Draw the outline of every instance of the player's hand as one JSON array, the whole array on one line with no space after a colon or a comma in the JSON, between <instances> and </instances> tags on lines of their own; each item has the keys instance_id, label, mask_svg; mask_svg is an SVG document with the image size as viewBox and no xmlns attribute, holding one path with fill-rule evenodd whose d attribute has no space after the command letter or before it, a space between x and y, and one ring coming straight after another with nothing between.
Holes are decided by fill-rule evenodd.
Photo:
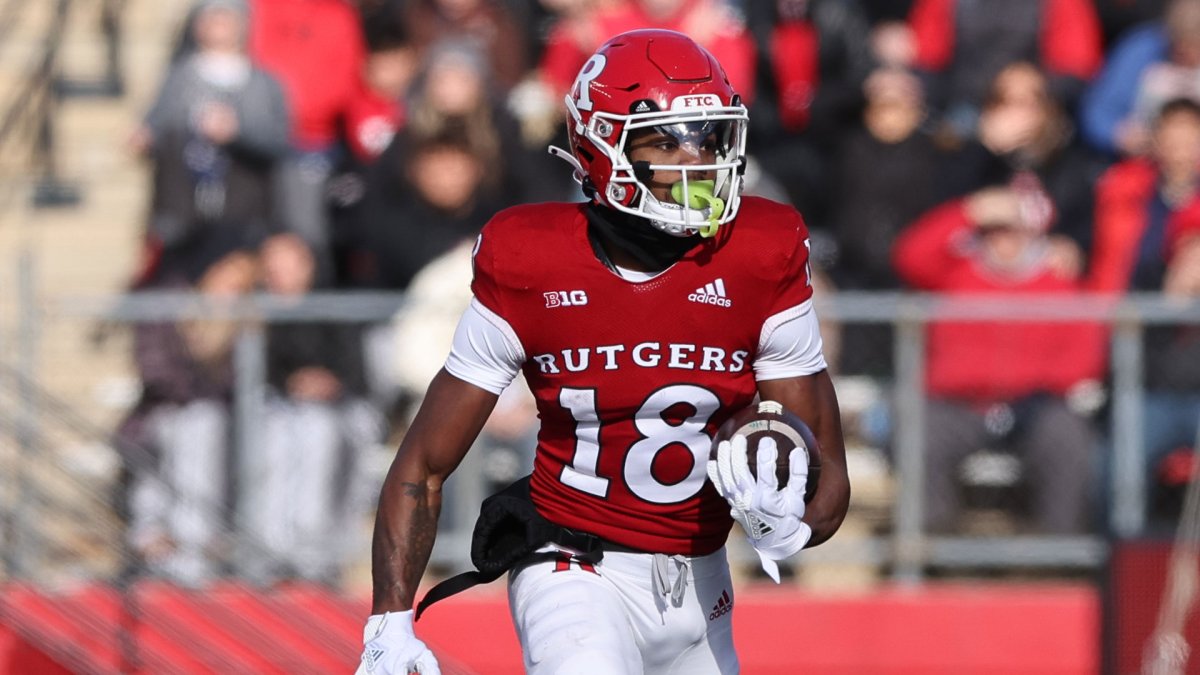
<instances>
[{"instance_id":1,"label":"player's hand","mask_svg":"<svg viewBox=\"0 0 1200 675\"><path fill-rule=\"evenodd\" d=\"M422 675L440 675L440 669L434 656L425 644L414 635L413 628L413 610L401 612L391 612L370 616L364 631L364 650L355 675L409 675L415 673Z\"/></svg>"},{"instance_id":2,"label":"player's hand","mask_svg":"<svg viewBox=\"0 0 1200 675\"><path fill-rule=\"evenodd\" d=\"M778 450L774 439L767 437L759 442L756 455L756 479L749 469L746 437L739 434L718 445L717 459L708 461L708 473L717 491L731 504L731 516L742 526L760 559L763 569L776 583L780 582L777 561L795 554L807 544L812 534L810 526L802 521L805 510L804 494L808 475L808 461L802 448L793 449L789 457L789 478L786 487L779 488L775 470Z\"/></svg>"}]
</instances>

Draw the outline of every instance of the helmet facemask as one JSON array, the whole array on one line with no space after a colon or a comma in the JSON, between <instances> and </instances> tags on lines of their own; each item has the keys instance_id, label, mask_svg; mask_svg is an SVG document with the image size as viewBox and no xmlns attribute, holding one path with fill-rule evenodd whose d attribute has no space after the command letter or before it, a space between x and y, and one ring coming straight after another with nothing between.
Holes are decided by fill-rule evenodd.
<instances>
[{"instance_id":1,"label":"helmet facemask","mask_svg":"<svg viewBox=\"0 0 1200 675\"><path fill-rule=\"evenodd\" d=\"M655 228L675 236L714 236L719 226L735 218L740 201L748 115L745 107L736 103L730 106L710 105L660 111L652 101L641 101L633 107L647 111L623 115L594 111L585 127L569 96L566 102L582 138L605 156L612 168L605 185L596 185L603 202L617 210L647 219ZM636 144L656 137L677 149L675 155L687 163L654 163L630 160ZM668 201L654 196L651 181L660 173L678 173ZM686 101L694 103L700 97L688 96L674 101L673 108Z\"/></svg>"}]
</instances>

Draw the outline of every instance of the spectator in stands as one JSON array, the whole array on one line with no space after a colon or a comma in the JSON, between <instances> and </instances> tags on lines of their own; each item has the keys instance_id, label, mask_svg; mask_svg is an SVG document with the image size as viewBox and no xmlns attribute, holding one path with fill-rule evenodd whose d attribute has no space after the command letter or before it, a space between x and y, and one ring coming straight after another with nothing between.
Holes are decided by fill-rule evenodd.
<instances>
[{"instance_id":1,"label":"spectator in stands","mask_svg":"<svg viewBox=\"0 0 1200 675\"><path fill-rule=\"evenodd\" d=\"M1146 334L1147 398L1144 417L1145 446L1149 459L1148 465L1162 488L1149 494L1154 498L1173 489L1177 496L1193 478L1191 471L1176 477L1172 486L1168 473L1173 459L1185 459L1183 466L1194 467L1200 459L1200 448L1196 445L1200 436L1200 327L1192 326L1167 326ZM1175 220L1172 236L1167 243L1167 266L1161 291L1168 297L1193 302L1200 297L1200 199L1195 199ZM1166 512L1168 525L1174 526L1178 521L1178 510ZM1169 501L1158 497L1157 502Z\"/></svg>"},{"instance_id":2,"label":"spectator in stands","mask_svg":"<svg viewBox=\"0 0 1200 675\"><path fill-rule=\"evenodd\" d=\"M391 28L383 26L368 30L368 51L365 61L361 89L349 105L345 115L345 138L352 153L353 161L362 167L372 164L387 147L404 124L407 115L405 98L418 70L417 54L410 40L399 27Z\"/></svg>"},{"instance_id":3,"label":"spectator in stands","mask_svg":"<svg viewBox=\"0 0 1200 675\"><path fill-rule=\"evenodd\" d=\"M1149 125L1163 101L1186 96L1200 101L1200 0L1171 0L1161 21L1150 22L1131 30L1114 45L1104 67L1084 98L1080 111L1082 130L1088 142L1097 148L1116 155L1133 156L1149 151Z\"/></svg>"},{"instance_id":4,"label":"spectator in stands","mask_svg":"<svg viewBox=\"0 0 1200 675\"><path fill-rule=\"evenodd\" d=\"M764 85L757 88L774 109L762 113L775 129L794 134L812 128L818 133L825 133L838 128L862 109L862 85L872 66L868 23L865 11L857 0L846 2L839 0L779 0L773 3L754 3L747 7L749 25L759 44L770 46L760 54L759 81Z\"/></svg>"},{"instance_id":5,"label":"spectator in stands","mask_svg":"<svg viewBox=\"0 0 1200 675\"><path fill-rule=\"evenodd\" d=\"M929 326L926 379L927 390L925 507L927 528L940 533L957 528L962 503L957 476L961 461L976 450L1001 446L1022 456L1031 497L1032 525L1037 532L1060 534L1083 532L1087 524L1089 481L1096 441L1091 422L1072 396L1102 378L1105 356L1104 333L1100 325L1026 322L967 322L941 321ZM964 297L974 294L1063 294L1082 290L1081 279L1052 263L1047 233L1055 213L1043 195L1018 182L1008 188L990 188L933 208L898 236L893 259L899 276L913 288Z\"/></svg>"},{"instance_id":6,"label":"spectator in stands","mask_svg":"<svg viewBox=\"0 0 1200 675\"><path fill-rule=\"evenodd\" d=\"M239 459L239 522L245 523L258 542L273 555L265 557L252 550L245 558L245 573L252 578L292 577L329 583L335 582L351 541L345 536L365 513L352 509L363 501L349 498L361 454L381 439L381 420L367 399L361 332L356 325L301 320L272 324L267 331L267 376L269 388L262 447L249 449L252 455ZM282 303L299 303L313 289L317 279L316 261L305 240L289 232L266 239L260 250L263 288Z\"/></svg>"},{"instance_id":7,"label":"spectator in stands","mask_svg":"<svg viewBox=\"0 0 1200 675\"><path fill-rule=\"evenodd\" d=\"M160 264L188 266L187 258L209 249L208 240L239 237L244 245L254 245L271 228L273 210L269 183L272 167L287 151L287 135L279 121L288 118L282 91L276 79L253 66L245 52L247 19L244 6L235 0L203 0L197 4L190 26L194 47L171 67L150 111L130 141L134 150L148 155L153 161L153 183L147 245L164 258Z\"/></svg>"},{"instance_id":8,"label":"spectator in stands","mask_svg":"<svg viewBox=\"0 0 1200 675\"><path fill-rule=\"evenodd\" d=\"M832 188L828 176L835 147L861 113L863 102L862 85L873 66L867 17L858 0L779 0L775 2L750 3L746 7L751 32L763 48L758 54L757 80L752 105L751 153L787 190L791 202L803 213L810 227L827 229L828 196Z\"/></svg>"},{"instance_id":9,"label":"spectator in stands","mask_svg":"<svg viewBox=\"0 0 1200 675\"><path fill-rule=\"evenodd\" d=\"M1096 249L1088 282L1094 291L1113 293L1128 291L1157 291L1162 287L1165 271L1165 244L1172 224L1200 194L1200 104L1182 97L1165 105L1151 127L1150 155L1119 162L1106 171L1097 187L1096 228Z\"/></svg>"},{"instance_id":10,"label":"spectator in stands","mask_svg":"<svg viewBox=\"0 0 1200 675\"><path fill-rule=\"evenodd\" d=\"M1188 99L1177 99L1166 104L1152 124L1149 156L1120 161L1105 172L1097 187L1095 250L1089 276L1089 287L1100 292L1120 293L1127 290L1156 291L1161 290L1166 268L1166 243L1173 229L1184 226L1173 224L1187 213L1186 206L1200 198L1200 104Z\"/></svg>"},{"instance_id":11,"label":"spectator in stands","mask_svg":"<svg viewBox=\"0 0 1200 675\"><path fill-rule=\"evenodd\" d=\"M452 133L417 140L407 156L396 153L385 154L376 168L356 220L351 273L354 284L361 287L404 290L416 273L431 261L464 240L474 240L483 224L501 207L484 184L488 167L471 141Z\"/></svg>"},{"instance_id":12,"label":"spectator in stands","mask_svg":"<svg viewBox=\"0 0 1200 675\"><path fill-rule=\"evenodd\" d=\"M1146 22L1160 20L1164 13L1168 0L1094 0L1102 28L1103 40L1106 52L1131 29Z\"/></svg>"},{"instance_id":13,"label":"spectator in stands","mask_svg":"<svg viewBox=\"0 0 1200 675\"><path fill-rule=\"evenodd\" d=\"M561 104L563 93L557 90L541 72L540 65L543 61L550 36L567 26L578 27L586 34L579 36L580 41L587 42L591 39L586 33L590 31L591 17L604 7L622 4L628 0L525 0L515 3L522 8L518 11L528 23L533 43L530 62L536 65L527 71L516 85L508 92L507 101L508 106L520 123L523 141L528 146L544 150L549 143L565 147L566 135L563 130Z\"/></svg>"},{"instance_id":14,"label":"spectator in stands","mask_svg":"<svg viewBox=\"0 0 1200 675\"><path fill-rule=\"evenodd\" d=\"M891 260L892 245L898 232L938 201L942 157L924 126L927 113L921 81L910 72L894 68L884 68L873 72L865 84L866 106L860 127L851 132L838 151L834 181L833 233L838 245L837 263L831 273L839 288L890 290L900 287Z\"/></svg>"},{"instance_id":15,"label":"spectator in stands","mask_svg":"<svg viewBox=\"0 0 1200 675\"><path fill-rule=\"evenodd\" d=\"M1055 214L1049 240L1053 263L1076 275L1087 265L1093 233L1094 185L1104 166L1102 159L1076 141L1071 121L1061 102L1053 96L1050 79L1041 69L1028 62L1016 62L1003 67L988 88L978 123L978 139L970 141L948 159L943 180L948 196L960 196L989 186L1008 185L1016 175L1035 185L1048 199Z\"/></svg>"},{"instance_id":16,"label":"spectator in stands","mask_svg":"<svg viewBox=\"0 0 1200 675\"><path fill-rule=\"evenodd\" d=\"M409 27L419 54L423 58L438 45L449 40L467 40L480 50L490 67L497 92L505 93L525 76L531 62L529 54L532 48L532 37L525 26L518 22L508 3L491 0L408 0L401 11L402 21Z\"/></svg>"},{"instance_id":17,"label":"spectator in stands","mask_svg":"<svg viewBox=\"0 0 1200 675\"><path fill-rule=\"evenodd\" d=\"M832 235L837 247L829 274L839 290L895 290L901 286L891 262L893 242L902 228L937 203L942 156L924 126L926 111L921 81L910 72L896 68L880 68L869 77L865 86L867 102L860 127L852 131L835 154L833 178ZM839 373L890 377L892 368L891 345L893 332L890 325L850 324L842 326L842 360L837 367Z\"/></svg>"},{"instance_id":18,"label":"spectator in stands","mask_svg":"<svg viewBox=\"0 0 1200 675\"><path fill-rule=\"evenodd\" d=\"M222 536L230 524L227 518L227 473L233 379L232 356L237 325L220 317L221 308L252 290L257 271L255 256L240 248L239 240L231 238L208 240L201 251L188 259L188 266L162 270L152 287L198 291L208 311L217 313L211 318L137 325L134 336L134 359L143 384L139 403L120 425L116 435L130 478L125 497L131 546L149 572L188 585L202 585L220 573L224 542Z\"/></svg>"},{"instance_id":19,"label":"spectator in stands","mask_svg":"<svg viewBox=\"0 0 1200 675\"><path fill-rule=\"evenodd\" d=\"M519 126L491 85L491 71L482 52L470 40L452 39L431 48L408 97L408 111L405 132L396 138L387 161L404 161L412 146L426 139L442 136L457 136L469 143L486 168L481 187L498 203L504 205L557 198L569 189L562 178L558 160L547 153L545 146L529 147L523 143Z\"/></svg>"},{"instance_id":20,"label":"spectator in stands","mask_svg":"<svg viewBox=\"0 0 1200 675\"><path fill-rule=\"evenodd\" d=\"M1045 70L1049 77L1051 94L1071 110L1083 89L1102 63L1101 28L1091 0L1010 0L1000 3L975 2L964 0L916 0L908 17L917 45L916 67L928 77L930 100L941 130L949 140L960 141L971 138L990 82L1006 65L1019 60L1031 60Z\"/></svg>"},{"instance_id":21,"label":"spectator in stands","mask_svg":"<svg viewBox=\"0 0 1200 675\"><path fill-rule=\"evenodd\" d=\"M396 152L405 153L410 146L423 140L440 136L459 136L468 142L487 169L483 177L484 187L509 204L522 202L526 176L535 175L537 166L547 164L548 153L542 148L537 161L524 165L524 148L520 145L517 124L502 103L491 84L491 70L484 53L469 40L452 39L431 47L409 97L409 111L406 134L398 138Z\"/></svg>"},{"instance_id":22,"label":"spectator in stands","mask_svg":"<svg viewBox=\"0 0 1200 675\"><path fill-rule=\"evenodd\" d=\"M348 237L352 236L354 214L365 194L368 173L404 126L408 116L408 93L418 69L417 55L403 26L397 25L392 12L382 13L375 25L367 25L368 54L364 65L363 84L355 98L350 102L343 118L345 143L349 151L342 156L328 182L329 215L333 269L332 284L339 285L346 284Z\"/></svg>"},{"instance_id":23,"label":"spectator in stands","mask_svg":"<svg viewBox=\"0 0 1200 675\"><path fill-rule=\"evenodd\" d=\"M341 121L349 105L360 90L365 54L364 37L358 14L345 0L250 0L252 12L250 54L261 67L275 75L282 82L290 108L290 153L277 169L275 184L277 202L283 227L306 238L325 271L330 265L330 231L326 185L333 169L339 162Z\"/></svg>"},{"instance_id":24,"label":"spectator in stands","mask_svg":"<svg viewBox=\"0 0 1200 675\"><path fill-rule=\"evenodd\" d=\"M1200 104L1188 99L1168 101L1152 124L1149 156L1121 161L1106 172L1097 189L1096 253L1088 281L1092 290L1119 294L1126 291L1161 292L1179 296L1196 296L1195 276L1200 268L1194 237L1200 229ZM1143 442L1149 472L1153 474L1168 453L1194 445L1200 408L1200 341L1193 327L1163 326L1149 328L1145 335L1146 398Z\"/></svg>"}]
</instances>

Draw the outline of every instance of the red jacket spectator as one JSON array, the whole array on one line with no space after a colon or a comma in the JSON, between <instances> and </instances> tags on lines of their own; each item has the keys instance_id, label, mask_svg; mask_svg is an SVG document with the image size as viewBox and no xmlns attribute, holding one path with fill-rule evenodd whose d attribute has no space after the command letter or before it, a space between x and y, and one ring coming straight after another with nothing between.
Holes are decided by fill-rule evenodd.
<instances>
[{"instance_id":1,"label":"red jacket spectator","mask_svg":"<svg viewBox=\"0 0 1200 675\"><path fill-rule=\"evenodd\" d=\"M1191 202L1177 213L1169 225L1167 246L1169 257L1173 257L1182 245L1196 237L1200 237L1200 196Z\"/></svg>"},{"instance_id":2,"label":"red jacket spectator","mask_svg":"<svg viewBox=\"0 0 1200 675\"><path fill-rule=\"evenodd\" d=\"M764 47L772 91L758 93L760 104L765 96L778 110L778 124L790 134L809 130L819 135L840 136L847 121L857 119L863 104L862 88L864 81L876 64L872 55L870 26L864 3L853 0L809 0L805 2L779 1L743 4L750 30ZM760 85L768 82L767 78L760 77Z\"/></svg>"},{"instance_id":3,"label":"red jacket spectator","mask_svg":"<svg viewBox=\"0 0 1200 675\"><path fill-rule=\"evenodd\" d=\"M311 150L326 147L338 137L340 119L347 105L359 91L365 52L364 38L357 14L352 6L343 0L252 0L250 52L253 59L283 82L293 120L293 142L302 149Z\"/></svg>"},{"instance_id":4,"label":"red jacket spectator","mask_svg":"<svg viewBox=\"0 0 1200 675\"><path fill-rule=\"evenodd\" d=\"M933 322L928 333L927 388L931 395L980 401L1012 400L1039 392L1063 395L1078 382L1101 377L1105 362L1105 334L1099 325L1013 321L991 322L944 322ZM899 235L892 258L899 276L910 285L923 290L958 296L977 294L1060 294L1081 291L1079 281L1061 278L1044 266L1033 266L1018 274L1000 274L986 263L977 228L971 221L965 200L955 200L931 210Z\"/></svg>"},{"instance_id":5,"label":"red jacket spectator","mask_svg":"<svg viewBox=\"0 0 1200 675\"><path fill-rule=\"evenodd\" d=\"M1138 159L1117 164L1107 171L1098 185L1093 257L1089 278L1089 286L1095 290L1105 292L1123 292L1128 288L1138 252L1138 245L1148 225L1148 205L1153 196L1159 173L1151 161Z\"/></svg>"},{"instance_id":6,"label":"red jacket spectator","mask_svg":"<svg viewBox=\"0 0 1200 675\"><path fill-rule=\"evenodd\" d=\"M1159 180L1159 172L1154 163L1146 159L1133 159L1115 165L1106 172L1097 187L1097 201L1093 258L1088 281L1088 289L1103 292L1123 292L1129 289L1142 239L1149 225L1150 204L1155 195ZM1200 196L1196 196L1188 205L1170 214L1167 221L1166 248L1162 253L1164 260L1168 258L1172 248L1180 242L1186 233L1200 231Z\"/></svg>"},{"instance_id":7,"label":"red jacket spectator","mask_svg":"<svg viewBox=\"0 0 1200 675\"><path fill-rule=\"evenodd\" d=\"M388 146L398 131L404 127L407 110L401 101L389 98L364 86L357 96L348 103L345 113L345 134L347 143L357 159L364 164L371 164Z\"/></svg>"},{"instance_id":8,"label":"red jacket spectator","mask_svg":"<svg viewBox=\"0 0 1200 675\"><path fill-rule=\"evenodd\" d=\"M573 83L580 69L597 47L613 35L638 28L658 28L684 32L710 51L723 66L733 87L747 101L752 100L754 91L756 47L752 37L746 30L744 24L730 10L714 0L683 0L675 13L665 17L656 17L645 11L639 2L633 1L599 10L582 18L559 23L551 32L540 66L541 76L560 97Z\"/></svg>"},{"instance_id":9,"label":"red jacket spectator","mask_svg":"<svg viewBox=\"0 0 1200 675\"><path fill-rule=\"evenodd\" d=\"M1080 79L1089 79L1099 68L1103 60L1100 25L1096 10L1088 0L1045 0L1042 9L1038 45L1041 65L1052 73L1073 76ZM956 50L956 0L915 0L908 19L917 43L916 66L931 71L942 71L950 65Z\"/></svg>"},{"instance_id":10,"label":"red jacket spectator","mask_svg":"<svg viewBox=\"0 0 1200 675\"><path fill-rule=\"evenodd\" d=\"M1099 68L1103 59L1100 24L1095 9L1089 0L1005 0L1001 2L969 2L965 0L916 0L908 18L916 43L915 68L927 74L932 109L938 112L937 126L952 138L962 141L973 137L975 120L986 99L988 83L1008 64L1018 61L1032 61L1049 75L1052 94L1069 109L1075 105L1091 77Z\"/></svg>"},{"instance_id":11,"label":"red jacket spectator","mask_svg":"<svg viewBox=\"0 0 1200 675\"><path fill-rule=\"evenodd\" d=\"M778 88L778 104L781 126L790 131L802 130L808 125L811 105L819 86L819 37L816 27L809 21L787 21L779 24L772 33L770 46L772 73Z\"/></svg>"}]
</instances>

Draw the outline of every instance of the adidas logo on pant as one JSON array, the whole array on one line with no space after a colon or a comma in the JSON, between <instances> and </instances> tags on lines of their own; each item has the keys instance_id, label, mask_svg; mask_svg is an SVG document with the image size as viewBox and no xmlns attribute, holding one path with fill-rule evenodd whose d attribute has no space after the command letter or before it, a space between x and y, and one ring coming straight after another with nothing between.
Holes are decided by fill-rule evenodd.
<instances>
[{"instance_id":1,"label":"adidas logo on pant","mask_svg":"<svg viewBox=\"0 0 1200 675\"><path fill-rule=\"evenodd\" d=\"M726 294L723 278L719 278L711 282L706 284L702 287L696 289L693 293L688 295L688 300L695 302L725 307L730 307L732 303Z\"/></svg>"},{"instance_id":2,"label":"adidas logo on pant","mask_svg":"<svg viewBox=\"0 0 1200 675\"><path fill-rule=\"evenodd\" d=\"M728 613L732 610L733 605L727 591L723 591L721 596L713 608L708 618L710 622Z\"/></svg>"}]
</instances>

